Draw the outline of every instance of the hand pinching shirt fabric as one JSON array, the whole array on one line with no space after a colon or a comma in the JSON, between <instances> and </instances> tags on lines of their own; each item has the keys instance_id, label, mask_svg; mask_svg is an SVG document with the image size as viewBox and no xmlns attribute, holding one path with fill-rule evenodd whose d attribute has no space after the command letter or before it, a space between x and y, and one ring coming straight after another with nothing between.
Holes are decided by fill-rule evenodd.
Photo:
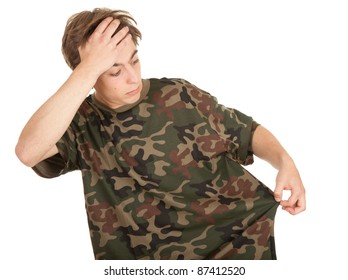
<instances>
[{"instance_id":1,"label":"hand pinching shirt fabric","mask_svg":"<svg viewBox=\"0 0 348 280\"><path fill-rule=\"evenodd\" d=\"M219 105L215 98L183 79L158 79L144 79L141 97L137 103L114 109L110 109L98 101L93 94L89 95L81 106L67 131L57 145L60 153L34 166L34 170L43 177L54 177L75 170L80 170L82 174L90 234L96 259L276 259L274 239L274 220L278 204L274 199L272 191L241 166L253 163L251 144L253 133L258 124L251 118L236 110Z\"/></svg>"}]
</instances>

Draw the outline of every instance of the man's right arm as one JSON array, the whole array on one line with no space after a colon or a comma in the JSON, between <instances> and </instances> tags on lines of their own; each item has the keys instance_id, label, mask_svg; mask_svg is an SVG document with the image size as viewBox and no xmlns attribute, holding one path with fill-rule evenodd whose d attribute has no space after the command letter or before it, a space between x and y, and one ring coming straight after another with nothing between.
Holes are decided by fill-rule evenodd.
<instances>
[{"instance_id":1,"label":"man's right arm","mask_svg":"<svg viewBox=\"0 0 348 280\"><path fill-rule=\"evenodd\" d=\"M80 55L81 61L66 81L33 115L29 120L23 129L19 138L15 151L18 158L27 166L32 167L43 160L52 156L58 152L56 144L65 132L70 124L78 109L88 94L95 84L99 76L111 67L115 62L120 52L131 40L131 36L128 32L128 28L125 27L113 35L119 25L119 21L109 17L105 19L100 23L84 45L78 49Z\"/></svg>"},{"instance_id":2,"label":"man's right arm","mask_svg":"<svg viewBox=\"0 0 348 280\"><path fill-rule=\"evenodd\" d=\"M59 88L57 92L46 101L33 115L29 120L23 129L19 138L16 148L16 154L21 161L27 166L32 167L41 161L57 153L58 151L56 144L65 132L71 122L79 107L87 95L94 85L97 78L96 74L84 67L77 66L65 83Z\"/></svg>"}]
</instances>

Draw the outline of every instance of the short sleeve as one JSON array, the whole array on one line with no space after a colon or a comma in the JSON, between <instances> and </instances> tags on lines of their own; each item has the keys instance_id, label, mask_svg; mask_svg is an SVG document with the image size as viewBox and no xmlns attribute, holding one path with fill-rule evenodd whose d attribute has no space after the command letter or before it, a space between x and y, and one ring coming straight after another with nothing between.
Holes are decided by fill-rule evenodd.
<instances>
[{"instance_id":1,"label":"short sleeve","mask_svg":"<svg viewBox=\"0 0 348 280\"><path fill-rule=\"evenodd\" d=\"M213 96L189 83L188 82L187 86L192 98L196 104L196 107L200 114L206 118L215 132L222 138L223 138L227 146L227 150L231 158L241 164L248 165L253 163L252 140L253 135L256 128L259 124L251 117L235 109L226 107L218 103L217 99Z\"/></svg>"},{"instance_id":2,"label":"short sleeve","mask_svg":"<svg viewBox=\"0 0 348 280\"><path fill-rule=\"evenodd\" d=\"M35 173L40 176L44 178L52 178L57 177L61 175L78 169L77 160L77 151L75 141L75 134L73 128L73 123L72 123L57 144L58 152L57 154L40 162L32 168Z\"/></svg>"}]
</instances>

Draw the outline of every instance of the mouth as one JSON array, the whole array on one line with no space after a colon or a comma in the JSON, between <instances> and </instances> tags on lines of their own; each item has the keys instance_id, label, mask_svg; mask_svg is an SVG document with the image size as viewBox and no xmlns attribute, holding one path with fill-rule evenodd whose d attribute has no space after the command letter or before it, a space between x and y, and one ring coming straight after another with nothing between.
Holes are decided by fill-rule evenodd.
<instances>
[{"instance_id":1,"label":"mouth","mask_svg":"<svg viewBox=\"0 0 348 280\"><path fill-rule=\"evenodd\" d=\"M135 95L139 92L140 88L140 86L137 87L137 88L133 90L126 93L127 96L131 96Z\"/></svg>"}]
</instances>

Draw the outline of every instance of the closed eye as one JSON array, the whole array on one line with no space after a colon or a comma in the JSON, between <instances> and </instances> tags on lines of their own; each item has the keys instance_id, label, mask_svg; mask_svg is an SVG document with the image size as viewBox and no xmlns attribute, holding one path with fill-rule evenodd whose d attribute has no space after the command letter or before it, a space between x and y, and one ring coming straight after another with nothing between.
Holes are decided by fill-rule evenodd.
<instances>
[{"instance_id":1,"label":"closed eye","mask_svg":"<svg viewBox=\"0 0 348 280\"><path fill-rule=\"evenodd\" d=\"M121 71L120 70L115 73L111 73L110 75L114 77L116 77L120 75Z\"/></svg>"}]
</instances>

